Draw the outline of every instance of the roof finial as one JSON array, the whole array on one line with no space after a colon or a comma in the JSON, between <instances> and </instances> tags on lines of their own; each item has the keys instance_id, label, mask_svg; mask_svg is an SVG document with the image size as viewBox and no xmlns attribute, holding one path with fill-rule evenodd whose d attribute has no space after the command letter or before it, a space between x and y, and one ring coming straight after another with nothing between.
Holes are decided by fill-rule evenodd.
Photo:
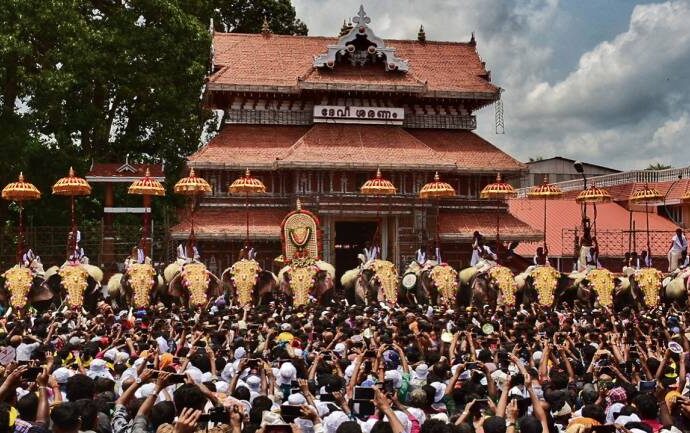
<instances>
[{"instance_id":1,"label":"roof finial","mask_svg":"<svg viewBox=\"0 0 690 433\"><path fill-rule=\"evenodd\" d=\"M339 37L346 35L350 31L352 27L348 25L345 19L343 21L343 25L341 28L339 35Z\"/></svg>"},{"instance_id":2,"label":"roof finial","mask_svg":"<svg viewBox=\"0 0 690 433\"><path fill-rule=\"evenodd\" d=\"M476 43L475 34L473 31L471 34L471 38L469 42L470 45L472 46L476 46Z\"/></svg>"},{"instance_id":3,"label":"roof finial","mask_svg":"<svg viewBox=\"0 0 690 433\"><path fill-rule=\"evenodd\" d=\"M418 33L418 41L423 43L424 42L426 41L426 37L423 25L420 25L420 27Z\"/></svg>"},{"instance_id":4,"label":"roof finial","mask_svg":"<svg viewBox=\"0 0 690 433\"><path fill-rule=\"evenodd\" d=\"M297 211L301 211L302 210L302 206L301 201L299 197L297 197L296 202L296 209Z\"/></svg>"},{"instance_id":5,"label":"roof finial","mask_svg":"<svg viewBox=\"0 0 690 433\"><path fill-rule=\"evenodd\" d=\"M271 34L271 30L266 16L264 16L261 32L265 37L269 37Z\"/></svg>"}]
</instances>

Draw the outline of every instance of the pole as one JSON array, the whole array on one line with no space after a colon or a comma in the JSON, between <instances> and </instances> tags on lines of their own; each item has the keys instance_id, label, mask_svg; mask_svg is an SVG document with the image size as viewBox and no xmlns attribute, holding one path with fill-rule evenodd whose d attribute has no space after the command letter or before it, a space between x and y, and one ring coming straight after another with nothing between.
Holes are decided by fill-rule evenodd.
<instances>
[{"instance_id":1,"label":"pole","mask_svg":"<svg viewBox=\"0 0 690 433\"><path fill-rule=\"evenodd\" d=\"M500 242L500 208L497 212L496 225L496 258L497 258L496 262L499 263L500 251L500 246L499 248Z\"/></svg>"},{"instance_id":2,"label":"pole","mask_svg":"<svg viewBox=\"0 0 690 433\"><path fill-rule=\"evenodd\" d=\"M646 230L647 246L647 250L648 256L651 261L651 254L650 237L649 222L648 201L645 201L646 224Z\"/></svg>"},{"instance_id":3,"label":"pole","mask_svg":"<svg viewBox=\"0 0 690 433\"><path fill-rule=\"evenodd\" d=\"M249 239L249 222L248 201L248 192L246 192L245 195L245 204L246 224L246 229L245 246L245 250L246 248L248 253Z\"/></svg>"},{"instance_id":4,"label":"pole","mask_svg":"<svg viewBox=\"0 0 690 433\"><path fill-rule=\"evenodd\" d=\"M543 222L544 236L543 240L544 246L545 251L546 249L546 244L547 236L546 232L547 226L547 200L545 196L544 201L544 217Z\"/></svg>"},{"instance_id":5,"label":"pole","mask_svg":"<svg viewBox=\"0 0 690 433\"><path fill-rule=\"evenodd\" d=\"M76 250L76 230L75 207L75 200L74 195L70 195L71 209L71 230L72 236L69 245L70 249L72 253ZM68 251L68 258L70 253Z\"/></svg>"},{"instance_id":6,"label":"pole","mask_svg":"<svg viewBox=\"0 0 690 433\"><path fill-rule=\"evenodd\" d=\"M24 237L23 214L23 206L21 200L17 202L19 207L19 231L18 235L17 256L17 263L21 265L21 260L23 251L24 243Z\"/></svg>"}]
</instances>

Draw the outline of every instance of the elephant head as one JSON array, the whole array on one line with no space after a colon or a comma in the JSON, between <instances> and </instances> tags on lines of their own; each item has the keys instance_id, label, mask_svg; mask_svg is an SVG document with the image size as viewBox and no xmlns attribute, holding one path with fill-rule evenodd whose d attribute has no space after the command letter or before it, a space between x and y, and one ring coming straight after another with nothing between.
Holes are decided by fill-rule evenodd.
<instances>
[{"instance_id":1,"label":"elephant head","mask_svg":"<svg viewBox=\"0 0 690 433\"><path fill-rule=\"evenodd\" d=\"M498 287L492 282L488 272L480 272L477 267L471 266L460 271L459 276L461 296L459 300L460 304L468 306L473 304L480 305L490 305L495 306L498 301Z\"/></svg>"},{"instance_id":2,"label":"elephant head","mask_svg":"<svg viewBox=\"0 0 690 433\"><path fill-rule=\"evenodd\" d=\"M5 283L4 287L9 291L10 303L11 307L17 309L21 309L25 307L28 301L29 295L34 279L30 269L16 265L8 270L2 275L5 279Z\"/></svg>"},{"instance_id":3,"label":"elephant head","mask_svg":"<svg viewBox=\"0 0 690 433\"><path fill-rule=\"evenodd\" d=\"M108 291L111 297L117 298L119 296L124 297L129 305L131 305L135 308L146 308L150 306L151 302L151 296L156 288L160 289L164 286L164 282L150 263L134 263L129 265L124 274L115 274L108 280Z\"/></svg>"},{"instance_id":4,"label":"elephant head","mask_svg":"<svg viewBox=\"0 0 690 433\"><path fill-rule=\"evenodd\" d=\"M66 293L66 301L70 308L80 308L84 307L85 297L97 291L100 287L101 282L103 278L103 273L101 269L95 266L81 263L67 262L60 267L54 266L46 271L46 280L55 287L55 281L59 280L58 291L61 287Z\"/></svg>"},{"instance_id":5,"label":"elephant head","mask_svg":"<svg viewBox=\"0 0 690 433\"><path fill-rule=\"evenodd\" d=\"M277 286L277 278L272 272L263 270L256 260L243 258L235 263L221 274L221 281L226 282L226 275L230 280L230 284L233 298L236 297L238 304L242 306L251 305L254 301L259 305L264 298L272 294Z\"/></svg>"},{"instance_id":6,"label":"elephant head","mask_svg":"<svg viewBox=\"0 0 690 433\"><path fill-rule=\"evenodd\" d=\"M606 269L591 269L587 274L587 280L589 283L589 287L593 290L597 297L599 304L603 307L610 307L613 303L613 298L616 285L613 273Z\"/></svg>"},{"instance_id":7,"label":"elephant head","mask_svg":"<svg viewBox=\"0 0 690 433\"><path fill-rule=\"evenodd\" d=\"M633 274L633 278L637 286L643 294L643 301L647 307L654 308L659 305L660 297L660 293L662 281L662 273L658 270L654 268L643 268Z\"/></svg>"},{"instance_id":8,"label":"elephant head","mask_svg":"<svg viewBox=\"0 0 690 433\"><path fill-rule=\"evenodd\" d=\"M446 264L440 264L434 266L429 270L424 271L422 274L422 282L424 285L424 275L427 274L431 283L440 296L440 302L448 306L454 306L459 287L458 274L452 267Z\"/></svg>"},{"instance_id":9,"label":"elephant head","mask_svg":"<svg viewBox=\"0 0 690 433\"><path fill-rule=\"evenodd\" d=\"M491 282L498 290L501 302L506 305L515 305L516 301L517 284L514 276L511 270L506 267L497 265L489 269L488 274Z\"/></svg>"},{"instance_id":10,"label":"elephant head","mask_svg":"<svg viewBox=\"0 0 690 433\"><path fill-rule=\"evenodd\" d=\"M378 300L391 304L397 303L399 290L398 289L399 283L396 265L391 262L384 260L376 259L368 262L364 265L363 270L367 270L373 272L372 276L368 280L371 286L376 289Z\"/></svg>"},{"instance_id":11,"label":"elephant head","mask_svg":"<svg viewBox=\"0 0 690 433\"><path fill-rule=\"evenodd\" d=\"M219 296L222 292L222 284L218 278L207 269L206 265L200 262L193 261L189 263L181 264L176 262L168 266L164 272L165 277L168 282L168 292L171 296L178 297L187 297L190 306L203 306L208 302L209 296L214 297Z\"/></svg>"},{"instance_id":12,"label":"elephant head","mask_svg":"<svg viewBox=\"0 0 690 433\"><path fill-rule=\"evenodd\" d=\"M325 295L333 291L335 269L329 263L318 260L293 260L291 264L284 267L279 271L278 279L281 285L281 291L292 297L294 306L304 305L308 302L310 294L319 302L323 302Z\"/></svg>"},{"instance_id":13,"label":"elephant head","mask_svg":"<svg viewBox=\"0 0 690 433\"><path fill-rule=\"evenodd\" d=\"M555 297L561 275L557 270L550 266L535 266L529 273L529 277L532 282L532 286L536 292L537 300L541 306L549 307L554 304Z\"/></svg>"}]
</instances>

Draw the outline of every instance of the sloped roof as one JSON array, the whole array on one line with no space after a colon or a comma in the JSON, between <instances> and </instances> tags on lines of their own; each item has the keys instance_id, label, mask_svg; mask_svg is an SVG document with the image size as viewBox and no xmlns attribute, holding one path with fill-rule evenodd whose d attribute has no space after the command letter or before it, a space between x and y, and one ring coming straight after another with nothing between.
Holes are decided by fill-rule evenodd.
<instances>
[{"instance_id":1,"label":"sloped roof","mask_svg":"<svg viewBox=\"0 0 690 433\"><path fill-rule=\"evenodd\" d=\"M569 199L547 200L547 243L551 257L569 257L573 255L573 248L572 237L564 238L564 232L578 229L581 236L581 207L573 200ZM597 230L601 235L605 232L617 233L618 239L611 239L605 243L602 235L600 245L600 255L611 257L622 257L627 250L628 234L623 232L629 230L629 221L630 215L627 209L616 203L612 202L597 205L596 221ZM543 231L544 206L542 200L512 199L509 203L510 212L536 230ZM632 216L637 231L636 236L636 244L640 251L646 243L646 216L644 212L632 212ZM650 232L673 232L677 227L673 222L654 213L649 213ZM541 242L531 244L522 243L517 247L516 252L521 255L532 256ZM653 255L664 255L667 250L661 251L658 247L653 249ZM670 237L663 239L663 244L667 249L670 242ZM589 217L594 218L593 209L590 205L588 213Z\"/></svg>"},{"instance_id":2,"label":"sloped roof","mask_svg":"<svg viewBox=\"0 0 690 433\"><path fill-rule=\"evenodd\" d=\"M194 226L196 238L202 240L243 240L246 235L246 213L242 210L232 210L202 209L195 213ZM286 212L278 210L249 210L249 239L280 240L280 225ZM175 239L184 239L188 237L191 228L190 219L186 219L171 228L171 236Z\"/></svg>"},{"instance_id":3,"label":"sloped roof","mask_svg":"<svg viewBox=\"0 0 690 433\"><path fill-rule=\"evenodd\" d=\"M492 172L499 170L509 172L523 170L525 166L472 132L451 130L409 130L401 127L381 125L337 124L315 124L311 127L297 126L249 125L227 125L205 146L189 157L189 166L196 168L274 169L281 168L345 168L414 170L419 169L447 171Z\"/></svg>"},{"instance_id":4,"label":"sloped roof","mask_svg":"<svg viewBox=\"0 0 690 433\"><path fill-rule=\"evenodd\" d=\"M151 177L162 181L166 178L161 164L140 164L118 163L93 163L92 166L86 176L87 181L92 182L130 182L144 176L148 167Z\"/></svg>"},{"instance_id":5,"label":"sloped roof","mask_svg":"<svg viewBox=\"0 0 690 433\"><path fill-rule=\"evenodd\" d=\"M473 231L478 231L488 239L494 239L496 232L497 219L495 213L482 213L478 212L460 213L447 213L441 212L439 215L439 237L445 241L458 241L471 242L473 238ZM540 239L542 235L541 231L532 227L509 213L500 215L500 238L507 241L518 240L533 240Z\"/></svg>"},{"instance_id":6,"label":"sloped roof","mask_svg":"<svg viewBox=\"0 0 690 433\"><path fill-rule=\"evenodd\" d=\"M445 94L449 97L473 94L474 98L498 99L500 89L487 79L487 72L473 44L469 43L427 41L423 43L413 40L386 40L386 45L396 49L397 56L409 61L410 68L407 73L386 71L383 65L379 63L363 67L354 67L339 63L332 70L317 69L313 66L314 56L323 53L328 45L336 43L338 38L304 36L225 33L213 33L214 70L209 78L207 87L210 91L239 88L247 90L252 87L269 91L297 91L301 88L326 88L330 85L339 84L361 90L382 90L385 86L416 92Z\"/></svg>"}]
</instances>

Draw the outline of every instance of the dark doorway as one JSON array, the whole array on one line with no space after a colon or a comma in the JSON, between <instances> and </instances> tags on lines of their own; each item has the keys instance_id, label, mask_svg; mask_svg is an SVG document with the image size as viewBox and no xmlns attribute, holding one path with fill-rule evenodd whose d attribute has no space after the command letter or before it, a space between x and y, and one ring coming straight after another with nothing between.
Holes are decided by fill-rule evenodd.
<instances>
[{"instance_id":1,"label":"dark doorway","mask_svg":"<svg viewBox=\"0 0 690 433\"><path fill-rule=\"evenodd\" d=\"M356 255L363 253L363 249L370 246L375 234L377 227L377 223L373 221L341 221L335 223L335 255L336 283L340 289L340 278L344 272L359 266L360 262Z\"/></svg>"}]
</instances>

